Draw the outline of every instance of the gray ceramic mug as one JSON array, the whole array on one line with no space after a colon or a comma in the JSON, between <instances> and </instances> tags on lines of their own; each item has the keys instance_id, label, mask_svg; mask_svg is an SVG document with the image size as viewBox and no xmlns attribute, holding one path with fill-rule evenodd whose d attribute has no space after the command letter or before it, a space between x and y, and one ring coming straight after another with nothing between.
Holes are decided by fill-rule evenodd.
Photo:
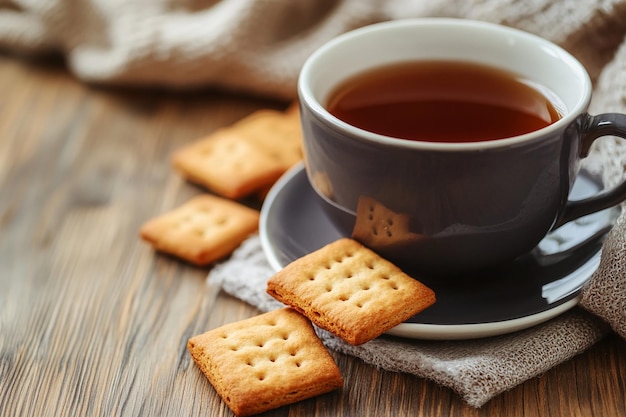
<instances>
[{"instance_id":1,"label":"gray ceramic mug","mask_svg":"<svg viewBox=\"0 0 626 417\"><path fill-rule=\"evenodd\" d=\"M596 138L607 135L626 136L626 116L619 114L588 115L592 87L588 74L577 60L557 45L528 33L488 23L456 19L428 18L393 21L368 26L343 35L327 43L311 55L301 70L298 87L304 142L305 165L308 177L326 212L343 233L350 235L403 267L433 273L454 273L486 267L509 261L532 250L550 230L574 219L618 204L626 198L626 184L580 201L567 201L581 163ZM450 60L475 62L511 71L546 87L557 96L562 118L546 127L527 134L504 139L469 143L437 143L403 140L372 133L350 125L331 115L325 107L330 94L343 81L366 70L387 64L417 60Z\"/></svg>"}]
</instances>

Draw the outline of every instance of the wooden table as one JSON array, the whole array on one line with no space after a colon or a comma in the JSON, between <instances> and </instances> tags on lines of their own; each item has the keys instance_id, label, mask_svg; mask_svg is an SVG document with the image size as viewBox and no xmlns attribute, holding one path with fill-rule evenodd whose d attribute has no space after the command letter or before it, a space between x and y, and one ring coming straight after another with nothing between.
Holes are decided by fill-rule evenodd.
<instances>
[{"instance_id":1,"label":"wooden table","mask_svg":"<svg viewBox=\"0 0 626 417\"><path fill-rule=\"evenodd\" d=\"M0 54L0 416L139 416L232 416L187 354L186 339L214 327L258 314L257 310L205 283L209 268L197 268L155 253L136 236L140 225L151 217L176 206L203 190L186 182L170 168L171 152L219 127L227 125L259 108L284 108L286 103L212 91L188 93L147 92L89 87L73 79L59 63L31 62ZM410 375L381 371L352 357L333 353L345 377L345 389L267 413L272 416L607 416L626 415L626 342L613 334L583 354L499 396L480 409L471 408L448 389Z\"/></svg>"}]
</instances>

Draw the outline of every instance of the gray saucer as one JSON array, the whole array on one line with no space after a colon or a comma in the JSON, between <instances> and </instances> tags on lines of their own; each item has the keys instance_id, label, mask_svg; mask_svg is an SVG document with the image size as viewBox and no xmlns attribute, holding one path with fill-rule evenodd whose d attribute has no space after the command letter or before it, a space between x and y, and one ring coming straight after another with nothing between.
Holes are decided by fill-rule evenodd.
<instances>
[{"instance_id":1,"label":"gray saucer","mask_svg":"<svg viewBox=\"0 0 626 417\"><path fill-rule=\"evenodd\" d=\"M487 270L448 279L448 283L426 276L409 273L433 289L437 295L436 304L389 331L391 335L411 338L444 340L478 338L508 333L537 325L574 307L578 302L581 286L588 280L599 264L602 239L619 214L619 209L611 209L590 215L565 225L548 235L532 253L523 256L511 263ZM288 263L321 247L330 242L343 237L323 212L309 183L302 165L298 165L283 176L270 191L261 210L260 233L263 249L272 267L278 270ZM582 172L576 182L571 198L575 199L596 193L602 187L589 173Z\"/></svg>"}]
</instances>

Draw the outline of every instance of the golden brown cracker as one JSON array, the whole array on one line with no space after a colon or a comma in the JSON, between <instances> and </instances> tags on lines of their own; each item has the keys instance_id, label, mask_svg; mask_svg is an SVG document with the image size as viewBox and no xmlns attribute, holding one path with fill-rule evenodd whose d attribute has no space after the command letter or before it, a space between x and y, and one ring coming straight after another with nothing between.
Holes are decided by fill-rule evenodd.
<instances>
[{"instance_id":1,"label":"golden brown cracker","mask_svg":"<svg viewBox=\"0 0 626 417\"><path fill-rule=\"evenodd\" d=\"M234 199L238 199L258 190L268 188L287 170L302 159L302 142L299 118L287 113L270 110L259 110L228 127L223 128L204 138L186 146L173 155L173 165L188 179L224 196Z\"/></svg>"},{"instance_id":2,"label":"golden brown cracker","mask_svg":"<svg viewBox=\"0 0 626 417\"><path fill-rule=\"evenodd\" d=\"M191 338L188 342L188 349L193 359L231 410L238 416L246 416L263 412L331 391L343 386L343 381L340 371L331 356L316 335L309 321L294 309L284 308L220 327Z\"/></svg>"},{"instance_id":3,"label":"golden brown cracker","mask_svg":"<svg viewBox=\"0 0 626 417\"><path fill-rule=\"evenodd\" d=\"M239 199L276 181L284 171L283 166L266 154L259 152L257 147L241 137L231 129L223 129L206 138L187 145L175 153L173 157L173 165L178 170L188 179L203 186L216 193L232 199Z\"/></svg>"},{"instance_id":4,"label":"golden brown cracker","mask_svg":"<svg viewBox=\"0 0 626 417\"><path fill-rule=\"evenodd\" d=\"M232 128L239 135L258 147L259 151L263 153L271 158L282 166L284 172L302 159L302 147L301 130L299 118L293 117L281 112L270 110L260 110L234 124Z\"/></svg>"},{"instance_id":5,"label":"golden brown cracker","mask_svg":"<svg viewBox=\"0 0 626 417\"><path fill-rule=\"evenodd\" d=\"M140 237L148 242L157 250L179 257L197 265L207 265L230 254L244 239L257 230L259 218L259 212L236 202L212 195L202 195L196 197L179 207L147 222L140 229Z\"/></svg>"},{"instance_id":6,"label":"golden brown cracker","mask_svg":"<svg viewBox=\"0 0 626 417\"><path fill-rule=\"evenodd\" d=\"M343 238L292 262L268 280L267 292L278 300L300 311L314 323L354 345L365 343L406 320L434 303L435 295L432 290L403 272L399 268L359 243L349 238Z\"/></svg>"}]
</instances>

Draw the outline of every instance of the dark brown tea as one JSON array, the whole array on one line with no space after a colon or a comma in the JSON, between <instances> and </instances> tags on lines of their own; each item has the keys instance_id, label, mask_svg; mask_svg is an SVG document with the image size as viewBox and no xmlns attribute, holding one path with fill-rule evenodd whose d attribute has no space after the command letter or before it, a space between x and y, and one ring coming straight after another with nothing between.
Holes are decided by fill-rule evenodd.
<instances>
[{"instance_id":1,"label":"dark brown tea","mask_svg":"<svg viewBox=\"0 0 626 417\"><path fill-rule=\"evenodd\" d=\"M538 130L557 121L560 116L554 105L541 92L513 73L482 65L463 62L435 61L421 61L404 63L378 68L355 77L340 85L331 96L327 106L330 113L342 120L359 128L383 135L404 139L435 142L472 142L493 140L511 137Z\"/></svg>"}]
</instances>

